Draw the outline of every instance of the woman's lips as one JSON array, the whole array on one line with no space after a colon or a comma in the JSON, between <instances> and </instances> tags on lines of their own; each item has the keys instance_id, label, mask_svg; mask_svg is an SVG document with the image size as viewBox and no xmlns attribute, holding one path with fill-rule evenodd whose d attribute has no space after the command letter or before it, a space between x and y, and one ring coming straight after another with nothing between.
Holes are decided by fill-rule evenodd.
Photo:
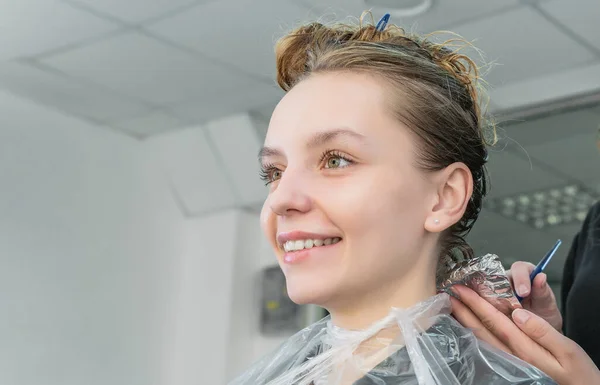
<instances>
[{"instance_id":1,"label":"woman's lips","mask_svg":"<svg viewBox=\"0 0 600 385\"><path fill-rule=\"evenodd\" d=\"M295 250L289 250L285 251L283 258L283 262L287 264L294 264L299 263L311 257L331 251L332 248L337 247L340 242L341 242L341 238L337 237L327 244L323 244L319 246L314 246L306 248Z\"/></svg>"}]
</instances>

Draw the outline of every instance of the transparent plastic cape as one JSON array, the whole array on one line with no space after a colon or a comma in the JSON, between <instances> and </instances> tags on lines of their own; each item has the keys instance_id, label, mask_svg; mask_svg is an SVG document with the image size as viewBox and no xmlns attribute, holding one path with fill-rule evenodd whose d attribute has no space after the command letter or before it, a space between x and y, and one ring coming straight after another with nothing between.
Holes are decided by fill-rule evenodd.
<instances>
[{"instance_id":1,"label":"transparent plastic cape","mask_svg":"<svg viewBox=\"0 0 600 385\"><path fill-rule=\"evenodd\" d=\"M229 385L394 385L398 384L431 385L480 385L520 384L543 385L556 383L536 368L477 339L471 331L463 327L450 316L451 306L448 294L441 293L408 309L393 308L387 316L364 330L345 330L334 326L328 317L302 330L290 338L273 353L265 357L236 379Z\"/></svg>"},{"instance_id":2,"label":"transparent plastic cape","mask_svg":"<svg viewBox=\"0 0 600 385\"><path fill-rule=\"evenodd\" d=\"M231 382L230 385L393 385L399 384L430 385L480 385L520 384L543 385L556 383L536 368L477 339L471 331L463 327L450 316L451 304L449 294L441 293L408 309L392 308L388 316L364 330L344 330L333 325L328 317L302 330L290 338L274 352L253 365L250 369Z\"/></svg>"}]
</instances>

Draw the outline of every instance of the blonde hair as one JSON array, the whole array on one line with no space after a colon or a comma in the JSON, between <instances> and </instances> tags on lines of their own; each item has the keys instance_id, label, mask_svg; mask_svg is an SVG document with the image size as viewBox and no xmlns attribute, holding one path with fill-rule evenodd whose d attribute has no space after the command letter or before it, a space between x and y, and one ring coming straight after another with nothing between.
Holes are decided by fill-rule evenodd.
<instances>
[{"instance_id":1,"label":"blonde hair","mask_svg":"<svg viewBox=\"0 0 600 385\"><path fill-rule=\"evenodd\" d=\"M419 166L426 170L440 170L455 162L462 162L468 166L473 176L474 190L463 217L447 231L442 240L441 260L473 257L473 250L464 239L477 219L487 188L485 165L487 158L485 127L481 104L481 84L478 69L474 62L455 48L470 44L458 38L439 44L430 41L425 37L407 34L403 29L395 25L379 30L372 24L364 24L364 13L359 25L337 24L329 26L319 23L312 23L299 27L282 38L276 43L277 82L285 92L311 74L346 71L367 73L383 81L391 95L389 105L391 112L419 138ZM492 129L494 140L496 132ZM440 263L442 268L448 264Z\"/></svg>"}]
</instances>

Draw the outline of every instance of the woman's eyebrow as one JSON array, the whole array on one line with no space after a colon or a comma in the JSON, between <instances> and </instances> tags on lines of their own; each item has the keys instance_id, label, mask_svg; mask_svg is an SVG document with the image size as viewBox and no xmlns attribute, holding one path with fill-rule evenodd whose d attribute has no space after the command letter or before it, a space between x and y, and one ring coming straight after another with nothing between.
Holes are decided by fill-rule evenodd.
<instances>
[{"instance_id":1,"label":"woman's eyebrow","mask_svg":"<svg viewBox=\"0 0 600 385\"><path fill-rule=\"evenodd\" d=\"M348 137L360 140L360 141L364 142L366 141L366 137L354 131L347 128L338 128L334 129L320 132L314 134L307 142L306 146L309 148L318 147L328 143L340 137Z\"/></svg>"},{"instance_id":2,"label":"woman's eyebrow","mask_svg":"<svg viewBox=\"0 0 600 385\"><path fill-rule=\"evenodd\" d=\"M333 141L334 140L341 137L348 137L360 140L362 142L366 142L366 137L352 130L345 128L339 128L320 132L313 134L306 143L306 147L309 149L316 147L322 146ZM265 157L283 157L283 152L279 149L267 146L263 146L259 152L258 158L261 163Z\"/></svg>"},{"instance_id":3,"label":"woman's eyebrow","mask_svg":"<svg viewBox=\"0 0 600 385\"><path fill-rule=\"evenodd\" d=\"M283 156L283 154L281 150L272 147L264 146L263 146L259 152L258 157L259 161L262 161L266 157L272 157Z\"/></svg>"}]
</instances>

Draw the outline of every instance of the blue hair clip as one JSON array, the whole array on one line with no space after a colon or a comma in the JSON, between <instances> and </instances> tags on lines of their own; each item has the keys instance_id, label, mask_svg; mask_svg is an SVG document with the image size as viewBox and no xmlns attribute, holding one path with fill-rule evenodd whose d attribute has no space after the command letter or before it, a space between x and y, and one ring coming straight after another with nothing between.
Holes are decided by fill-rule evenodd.
<instances>
[{"instance_id":1,"label":"blue hair clip","mask_svg":"<svg viewBox=\"0 0 600 385\"><path fill-rule=\"evenodd\" d=\"M388 13L386 13L379 21L376 26L376 31L381 32L385 29L390 18L390 14Z\"/></svg>"}]
</instances>

